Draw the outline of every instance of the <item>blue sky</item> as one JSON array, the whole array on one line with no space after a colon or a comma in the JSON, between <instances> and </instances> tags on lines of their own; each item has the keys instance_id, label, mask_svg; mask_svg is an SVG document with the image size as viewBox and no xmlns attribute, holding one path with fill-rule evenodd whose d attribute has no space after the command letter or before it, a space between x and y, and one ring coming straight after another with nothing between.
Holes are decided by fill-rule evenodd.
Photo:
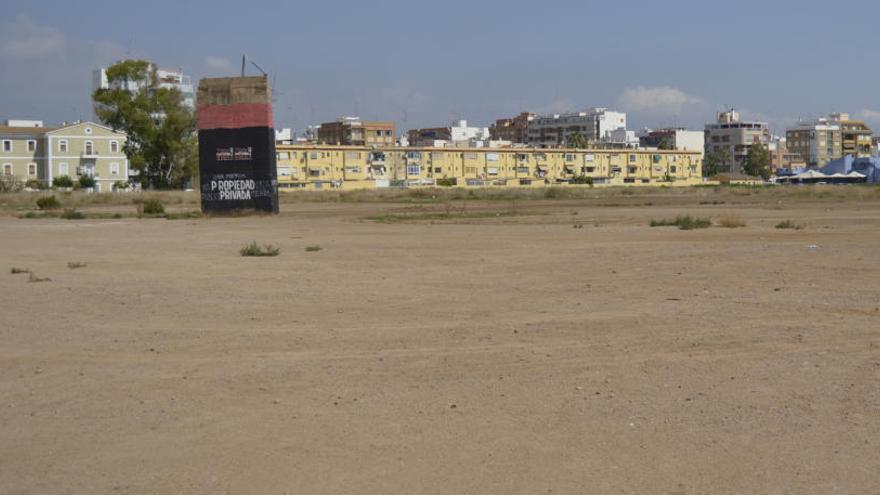
<instances>
[{"instance_id":1,"label":"blue sky","mask_svg":"<svg viewBox=\"0 0 880 495\"><path fill-rule=\"evenodd\" d=\"M242 53L248 53L276 80L276 126L296 128L346 115L397 121L398 128L445 125L460 117L480 126L521 111L558 112L600 105L629 112L629 128L678 124L700 129L718 110L731 105L751 117L769 121L777 133L800 117L809 118L835 111L851 112L880 128L880 102L877 97L879 68L875 41L880 2L738 1L722 7L711 1L470 1L423 2L401 1L270 2L250 1L105 1L5 0L0 26L0 118L38 118L51 123L90 116L91 70L127 56L152 59L161 65L180 67L195 77L236 74Z\"/></svg>"}]
</instances>

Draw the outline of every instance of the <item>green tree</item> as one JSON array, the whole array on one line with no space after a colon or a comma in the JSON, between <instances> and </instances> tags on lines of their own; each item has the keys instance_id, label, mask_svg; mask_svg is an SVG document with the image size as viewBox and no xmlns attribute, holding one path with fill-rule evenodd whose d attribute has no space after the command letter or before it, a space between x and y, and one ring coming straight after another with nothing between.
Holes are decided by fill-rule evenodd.
<instances>
[{"instance_id":1,"label":"green tree","mask_svg":"<svg viewBox=\"0 0 880 495\"><path fill-rule=\"evenodd\" d=\"M130 161L132 168L138 171L142 185L157 188L178 188L184 186L192 177L197 170L198 162L197 139L195 135L195 119L192 111L184 105L179 90L160 87L154 66L144 60L124 60L106 69L110 89L97 89L93 94L96 114L104 124L127 133L128 137L124 150Z\"/></svg>"},{"instance_id":2,"label":"green tree","mask_svg":"<svg viewBox=\"0 0 880 495\"><path fill-rule=\"evenodd\" d=\"M705 177L712 177L717 175L727 168L730 160L729 153L726 147L709 152L703 162L703 172Z\"/></svg>"},{"instance_id":3,"label":"green tree","mask_svg":"<svg viewBox=\"0 0 880 495\"><path fill-rule=\"evenodd\" d=\"M747 175L754 176L759 176L766 180L770 177L770 156L766 147L761 144L755 144L749 147L743 166L743 170Z\"/></svg>"},{"instance_id":4,"label":"green tree","mask_svg":"<svg viewBox=\"0 0 880 495\"><path fill-rule=\"evenodd\" d=\"M673 140L668 136L663 136L658 143L658 150L674 150Z\"/></svg>"}]
</instances>

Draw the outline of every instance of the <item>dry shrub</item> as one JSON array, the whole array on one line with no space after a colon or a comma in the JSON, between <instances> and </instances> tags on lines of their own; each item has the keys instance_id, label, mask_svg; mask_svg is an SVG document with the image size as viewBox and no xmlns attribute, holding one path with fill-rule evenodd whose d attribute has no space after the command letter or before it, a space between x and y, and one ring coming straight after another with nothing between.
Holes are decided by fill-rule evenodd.
<instances>
[{"instance_id":1,"label":"dry shrub","mask_svg":"<svg viewBox=\"0 0 880 495\"><path fill-rule=\"evenodd\" d=\"M742 228L746 226L746 222L738 215L734 213L728 213L721 216L719 220L719 226L726 228Z\"/></svg>"}]
</instances>

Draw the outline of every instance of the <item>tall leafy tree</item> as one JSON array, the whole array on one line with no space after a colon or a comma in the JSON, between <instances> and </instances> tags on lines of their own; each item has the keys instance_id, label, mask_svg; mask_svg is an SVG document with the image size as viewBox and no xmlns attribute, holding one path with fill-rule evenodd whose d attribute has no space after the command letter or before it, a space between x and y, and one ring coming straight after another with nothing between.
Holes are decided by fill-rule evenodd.
<instances>
[{"instance_id":1,"label":"tall leafy tree","mask_svg":"<svg viewBox=\"0 0 880 495\"><path fill-rule=\"evenodd\" d=\"M139 172L139 179L143 186L158 188L180 188L192 178L198 167L197 139L195 135L195 119L193 113L183 102L181 93L175 89L160 87L154 66L145 60L124 60L106 69L110 89L98 89L92 95L97 116L104 124L127 133L128 137L124 150L129 158L132 167Z\"/></svg>"},{"instance_id":2,"label":"tall leafy tree","mask_svg":"<svg viewBox=\"0 0 880 495\"><path fill-rule=\"evenodd\" d=\"M770 177L770 156L766 147L759 143L749 147L743 166L743 170L747 175L754 176L759 176L766 180Z\"/></svg>"},{"instance_id":3,"label":"tall leafy tree","mask_svg":"<svg viewBox=\"0 0 880 495\"><path fill-rule=\"evenodd\" d=\"M703 163L703 172L705 177L712 177L722 172L727 168L730 161L729 153L726 147L719 150L709 152L706 157Z\"/></svg>"}]
</instances>

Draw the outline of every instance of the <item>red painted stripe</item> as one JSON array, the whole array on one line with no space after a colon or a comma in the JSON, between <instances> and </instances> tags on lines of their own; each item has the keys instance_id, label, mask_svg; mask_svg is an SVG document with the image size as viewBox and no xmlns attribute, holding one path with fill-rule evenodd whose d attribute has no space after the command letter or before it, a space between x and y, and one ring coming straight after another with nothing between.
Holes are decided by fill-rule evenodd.
<instances>
[{"instance_id":1,"label":"red painted stripe","mask_svg":"<svg viewBox=\"0 0 880 495\"><path fill-rule=\"evenodd\" d=\"M197 113L198 129L231 129L253 127L273 127L272 109L271 104L242 103L229 105L199 105Z\"/></svg>"}]
</instances>

